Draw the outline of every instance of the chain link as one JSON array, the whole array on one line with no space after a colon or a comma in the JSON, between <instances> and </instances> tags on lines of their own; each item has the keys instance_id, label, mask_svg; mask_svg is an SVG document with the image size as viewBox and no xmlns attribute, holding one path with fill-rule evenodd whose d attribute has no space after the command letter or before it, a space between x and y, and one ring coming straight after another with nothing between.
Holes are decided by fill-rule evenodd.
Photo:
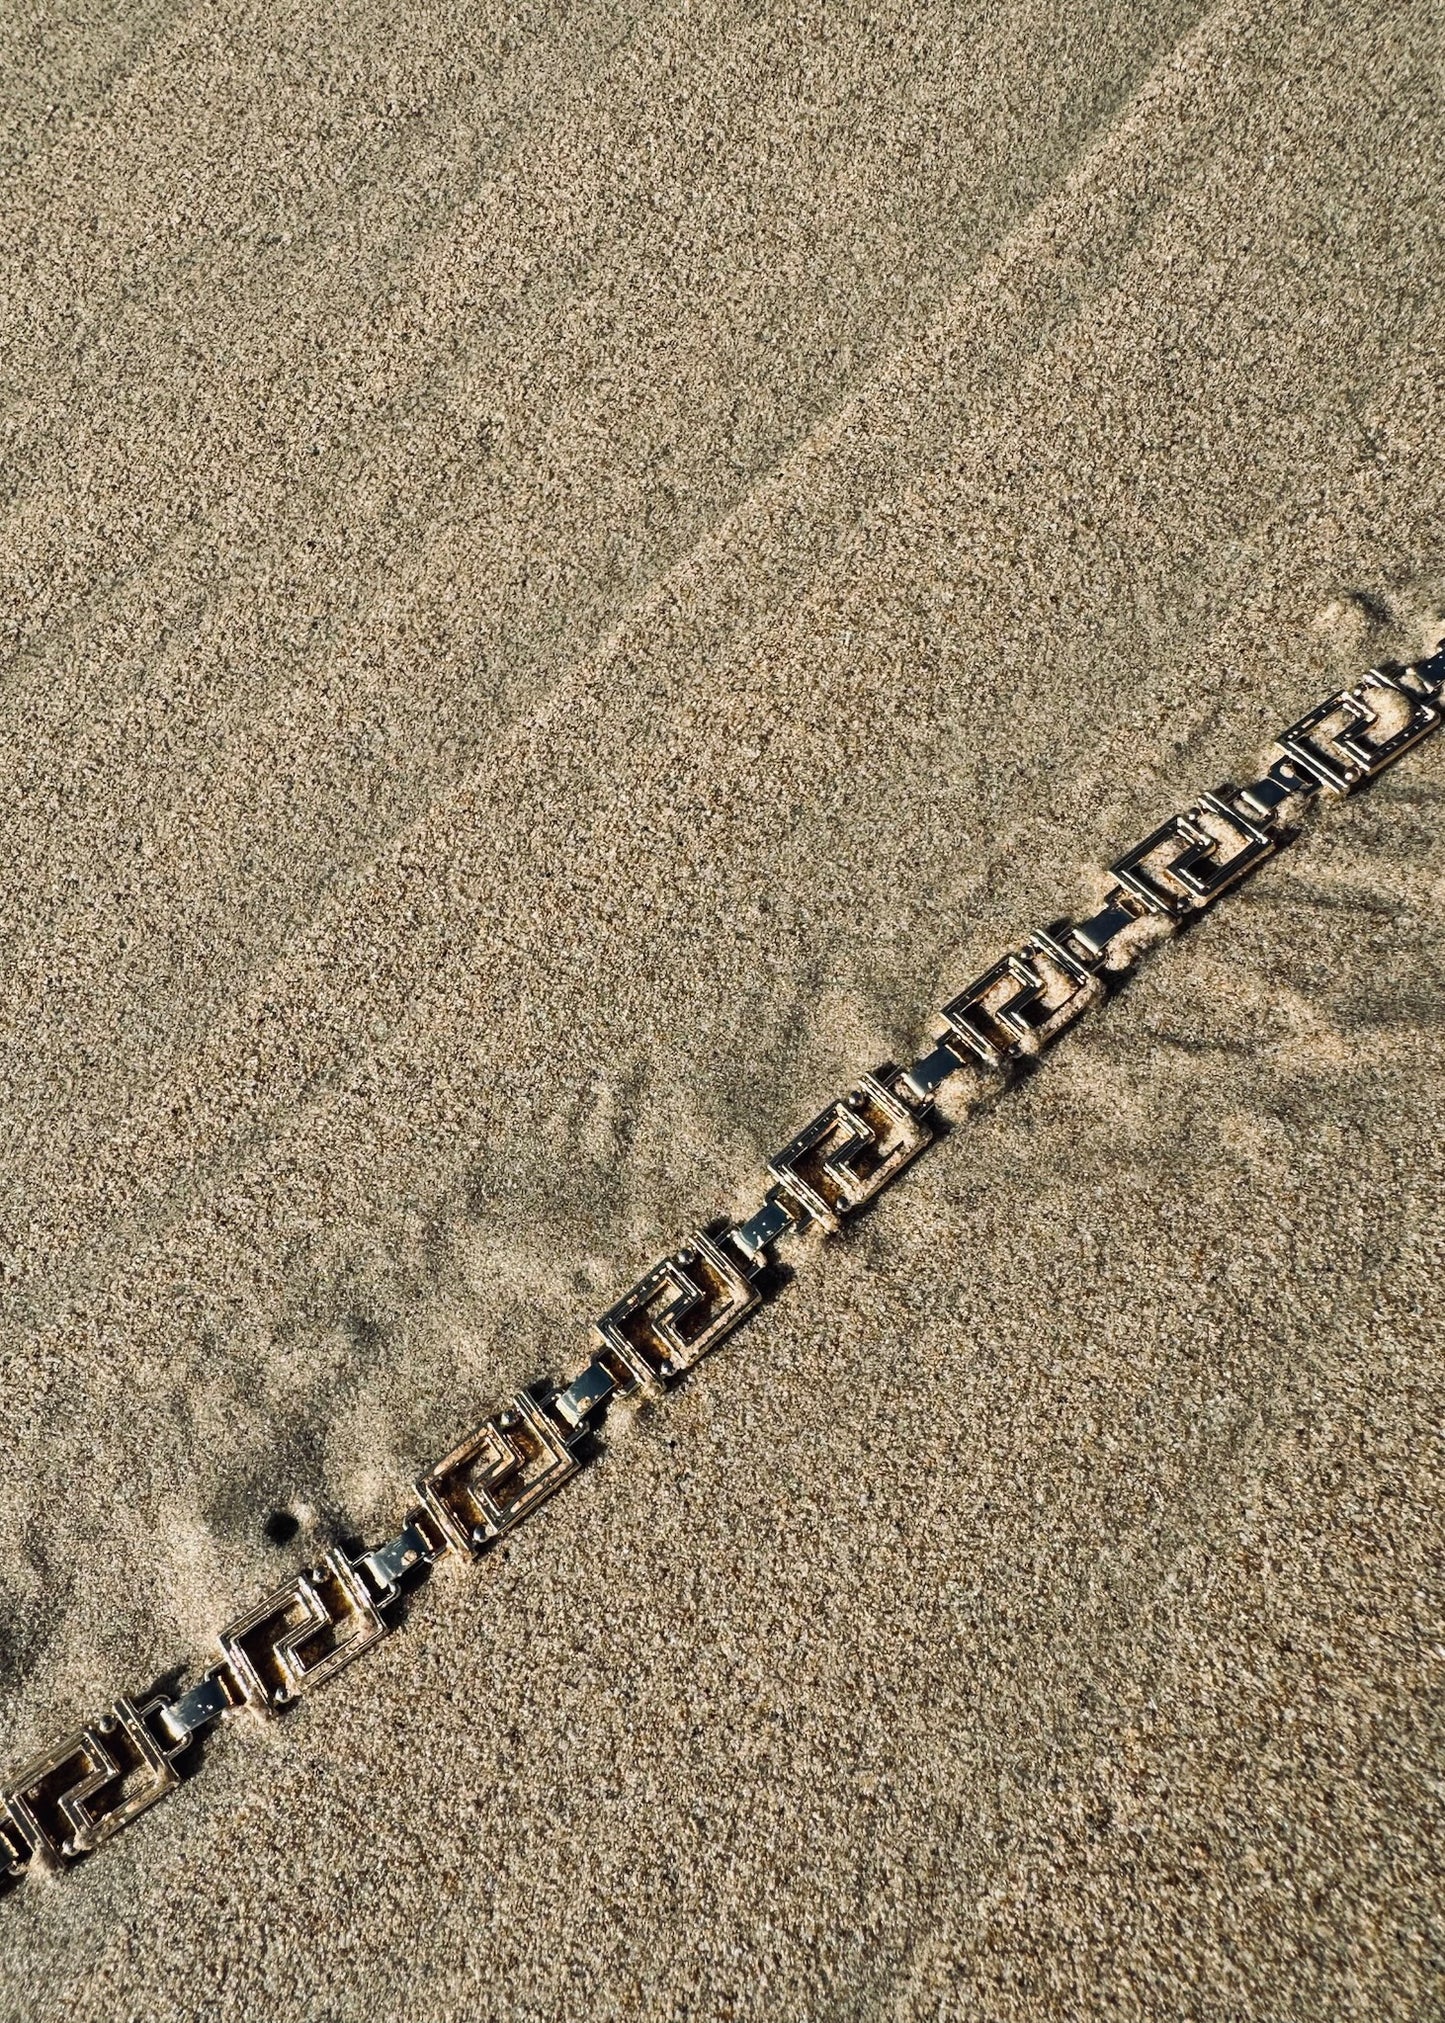
<instances>
[{"instance_id":1,"label":"chain link","mask_svg":"<svg viewBox=\"0 0 1445 2023\"><path fill-rule=\"evenodd\" d=\"M174 1790L209 1732L241 1711L270 1717L333 1677L393 1629L403 1595L443 1557L473 1560L522 1522L584 1466L615 1398L658 1399L740 1326L777 1286L776 1248L810 1229L830 1234L874 1200L934 1138L930 1116L939 1090L958 1072L997 1077L1040 1051L1105 994L1105 973L1125 970L1139 957L1129 932L1150 918L1170 926L1202 911L1269 859L1287 835L1282 810L1358 790L1441 723L1445 645L1423 662L1375 668L1292 723L1275 741L1282 755L1250 786L1226 782L1159 826L1109 867L1115 882L1094 914L1033 933L942 1006L940 1033L909 1068L884 1063L818 1115L768 1162L769 1187L759 1208L741 1221L713 1223L651 1269L595 1323L591 1359L563 1385L526 1388L416 1480L417 1503L393 1538L352 1558L337 1547L246 1609L218 1633L220 1657L179 1693L127 1699L15 1770L0 1790L0 1889L18 1880L37 1862L60 1869L89 1854Z\"/></svg>"}]
</instances>

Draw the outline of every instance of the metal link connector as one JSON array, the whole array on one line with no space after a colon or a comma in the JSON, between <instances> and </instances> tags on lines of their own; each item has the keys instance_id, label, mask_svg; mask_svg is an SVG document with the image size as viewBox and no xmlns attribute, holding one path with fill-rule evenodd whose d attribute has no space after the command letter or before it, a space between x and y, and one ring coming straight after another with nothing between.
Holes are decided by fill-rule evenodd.
<instances>
[{"instance_id":1,"label":"metal link connector","mask_svg":"<svg viewBox=\"0 0 1445 2023\"><path fill-rule=\"evenodd\" d=\"M404 1582L429 1568L443 1548L434 1544L420 1524L413 1518L389 1541L360 1555L355 1563L366 1577L378 1603L390 1603L401 1593Z\"/></svg>"},{"instance_id":2,"label":"metal link connector","mask_svg":"<svg viewBox=\"0 0 1445 2023\"><path fill-rule=\"evenodd\" d=\"M552 1399L553 1410L571 1427L581 1430L591 1414L608 1402L618 1389L617 1378L608 1370L601 1356L593 1358L565 1389Z\"/></svg>"},{"instance_id":3,"label":"metal link connector","mask_svg":"<svg viewBox=\"0 0 1445 2023\"><path fill-rule=\"evenodd\" d=\"M1445 645L1441 645L1431 657L1396 670L1388 670L1399 685L1414 694L1429 699L1439 696L1445 688Z\"/></svg>"},{"instance_id":4,"label":"metal link connector","mask_svg":"<svg viewBox=\"0 0 1445 2023\"><path fill-rule=\"evenodd\" d=\"M1145 909L1132 893L1117 886L1107 895L1101 909L1081 922L1074 923L1069 932L1069 942L1083 951L1084 958L1093 966L1101 962L1112 943L1143 917Z\"/></svg>"},{"instance_id":5,"label":"metal link connector","mask_svg":"<svg viewBox=\"0 0 1445 2023\"><path fill-rule=\"evenodd\" d=\"M146 1711L153 1733L159 1729L161 1745L170 1755L178 1754L191 1745L199 1734L233 1710L245 1697L230 1664L211 1666L197 1681L171 1702L152 1702Z\"/></svg>"},{"instance_id":6,"label":"metal link connector","mask_svg":"<svg viewBox=\"0 0 1445 2023\"><path fill-rule=\"evenodd\" d=\"M746 1261L756 1266L764 1262L768 1248L799 1228L801 1219L797 1209L786 1200L781 1190L775 1186L769 1190L763 1204L752 1216L729 1231L729 1239L740 1251Z\"/></svg>"},{"instance_id":7,"label":"metal link connector","mask_svg":"<svg viewBox=\"0 0 1445 2023\"><path fill-rule=\"evenodd\" d=\"M1278 808L1291 798L1298 796L1309 797L1318 792L1320 783L1317 778L1286 757L1277 761L1262 778L1238 790L1237 798L1263 821L1272 820Z\"/></svg>"},{"instance_id":8,"label":"metal link connector","mask_svg":"<svg viewBox=\"0 0 1445 2023\"><path fill-rule=\"evenodd\" d=\"M930 1105L938 1089L952 1076L967 1064L964 1056L944 1040L903 1071L898 1084L899 1093L906 1100L911 1100L915 1107L924 1108Z\"/></svg>"}]
</instances>

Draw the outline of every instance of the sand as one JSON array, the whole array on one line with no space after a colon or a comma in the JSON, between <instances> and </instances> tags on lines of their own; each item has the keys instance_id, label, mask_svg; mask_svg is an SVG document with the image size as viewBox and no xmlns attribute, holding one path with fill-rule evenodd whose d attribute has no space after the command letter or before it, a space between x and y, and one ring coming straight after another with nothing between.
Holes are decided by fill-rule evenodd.
<instances>
[{"instance_id":1,"label":"sand","mask_svg":"<svg viewBox=\"0 0 1445 2023\"><path fill-rule=\"evenodd\" d=\"M0 1265L4 1280L3 1759L203 1652L225 1618L335 1536L386 1534L415 1471L520 1382L577 1367L587 1321L706 1215L752 1207L766 1154L859 1070L917 1047L933 1005L1036 925L1097 898L1111 854L1266 749L1272 729L1383 654L1419 652L1443 626L1440 20L1425 4L378 9L12 8L0 86L4 435ZM1445 741L1322 819L1006 1094L971 1115L660 1411L610 1423L606 1457L477 1572L433 1579L397 1636L281 1723L231 1725L193 1781L90 1862L0 1901L4 2017L1169 2019L1418 2018L1441 2014L1441 1342Z\"/></svg>"}]
</instances>

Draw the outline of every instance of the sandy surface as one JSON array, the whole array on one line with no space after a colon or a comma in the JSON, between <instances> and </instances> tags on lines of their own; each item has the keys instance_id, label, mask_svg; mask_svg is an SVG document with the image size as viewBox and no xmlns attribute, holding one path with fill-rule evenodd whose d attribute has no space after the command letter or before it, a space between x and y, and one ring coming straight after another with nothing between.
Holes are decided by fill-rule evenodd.
<instances>
[{"instance_id":1,"label":"sandy surface","mask_svg":"<svg viewBox=\"0 0 1445 2023\"><path fill-rule=\"evenodd\" d=\"M325 1538L389 1526L411 1474L516 1383L576 1365L585 1322L706 1213L752 1206L764 1156L856 1071L919 1041L929 1007L1033 926L1097 895L1099 865L1348 673L1436 638L1442 617L1441 24L1425 4L376 9L14 6L0 64L4 470L0 1057L4 1759L203 1649L213 1628ZM1373 2019L1442 2014L1441 1186L1445 1184L1445 741L1322 821L995 1104L969 1119L661 1412L615 1430L606 1459L477 1574L432 1581L401 1635L279 1725L231 1728L197 1779L83 1869L4 1900L0 2014L18 2018Z\"/></svg>"}]
</instances>

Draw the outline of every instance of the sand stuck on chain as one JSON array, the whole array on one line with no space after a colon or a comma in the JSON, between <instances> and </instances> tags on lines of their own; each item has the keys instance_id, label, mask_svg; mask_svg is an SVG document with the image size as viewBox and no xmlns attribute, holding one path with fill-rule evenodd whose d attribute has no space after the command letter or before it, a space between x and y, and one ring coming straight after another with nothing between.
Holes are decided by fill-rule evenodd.
<instances>
[{"instance_id":1,"label":"sand stuck on chain","mask_svg":"<svg viewBox=\"0 0 1445 2023\"><path fill-rule=\"evenodd\" d=\"M933 1005L1036 925L1098 898L1102 863L1370 660L1431 645L1445 623L1441 24L1424 3L545 7L36 5L0 30L3 711L0 715L4 1761L204 1650L221 1622L334 1537L390 1529L415 1471L517 1384L577 1366L587 1322L704 1216L751 1207L766 1154L862 1068L917 1047ZM1445 739L1322 819L1003 1096L974 1113L662 1409L613 1426L602 1462L472 1575L434 1578L398 1635L279 1724L232 1724L190 1784L63 1881L32 1878L0 1904L0 2015L28 2019L1165 2019L1424 2018L1441 2003L1441 1344Z\"/></svg>"}]
</instances>

